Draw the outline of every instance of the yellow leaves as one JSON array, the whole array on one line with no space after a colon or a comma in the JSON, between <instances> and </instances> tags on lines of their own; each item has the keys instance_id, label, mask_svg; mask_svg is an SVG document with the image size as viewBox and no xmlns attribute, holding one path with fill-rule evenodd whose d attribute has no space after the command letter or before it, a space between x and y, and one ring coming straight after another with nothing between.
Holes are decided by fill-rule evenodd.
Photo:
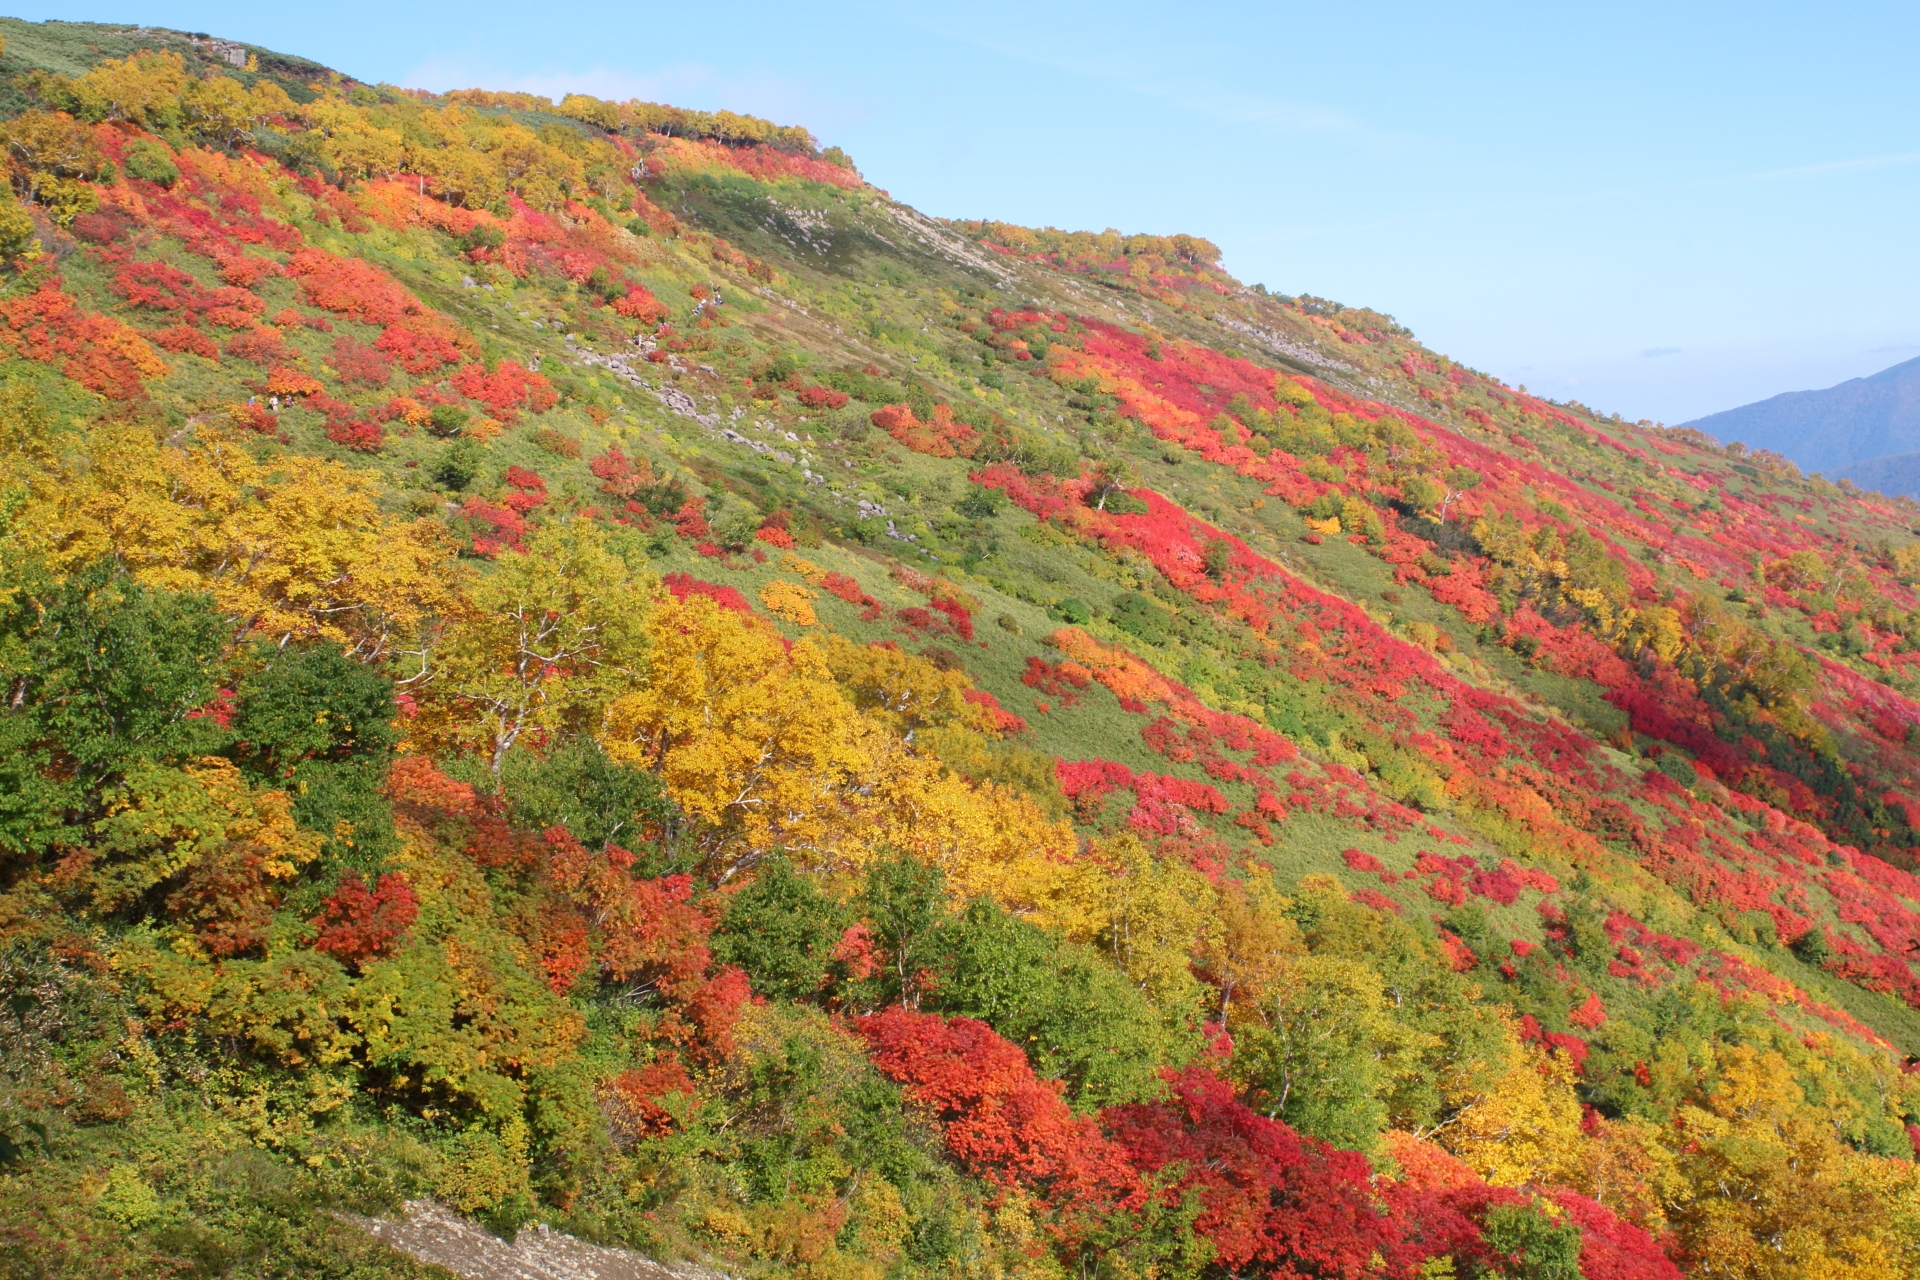
<instances>
[{"instance_id":1,"label":"yellow leaves","mask_svg":"<svg viewBox=\"0 0 1920 1280\"><path fill-rule=\"evenodd\" d=\"M780 562L780 568L801 578L810 586L819 586L826 578L828 571L790 551L784 554Z\"/></svg>"},{"instance_id":2,"label":"yellow leaves","mask_svg":"<svg viewBox=\"0 0 1920 1280\"><path fill-rule=\"evenodd\" d=\"M1297 926L1284 914L1291 901L1278 893L1269 876L1251 876L1246 882L1230 881L1221 886L1217 907L1217 929L1204 939L1199 958L1212 982L1222 990L1222 1022L1230 1028L1246 1017L1258 1017L1268 991L1294 959L1306 951Z\"/></svg>"},{"instance_id":3,"label":"yellow leaves","mask_svg":"<svg viewBox=\"0 0 1920 1280\"><path fill-rule=\"evenodd\" d=\"M1342 532L1342 524L1341 519L1337 514L1323 519L1305 518L1305 523L1309 530L1324 535L1336 535Z\"/></svg>"},{"instance_id":4,"label":"yellow leaves","mask_svg":"<svg viewBox=\"0 0 1920 1280\"><path fill-rule=\"evenodd\" d=\"M866 779L874 752L873 733L839 691L818 651L804 643L788 654L776 634L695 595L684 601L661 599L645 626L651 652L645 685L611 703L604 725L608 753L656 773L681 809L713 831L706 851L724 875L758 849L817 849L829 840L852 789Z\"/></svg>"},{"instance_id":5,"label":"yellow leaves","mask_svg":"<svg viewBox=\"0 0 1920 1280\"><path fill-rule=\"evenodd\" d=\"M634 578L595 525L573 522L543 527L534 534L526 551L502 553L491 572L477 580L441 640L429 653L416 739L465 745L485 751L496 774L511 750L529 730L593 731L609 701L638 678L646 646L643 621L651 600L652 582Z\"/></svg>"},{"instance_id":6,"label":"yellow leaves","mask_svg":"<svg viewBox=\"0 0 1920 1280\"><path fill-rule=\"evenodd\" d=\"M1896 577L1903 583L1910 586L1920 583L1920 542L1907 544L1893 549L1891 556Z\"/></svg>"},{"instance_id":7,"label":"yellow leaves","mask_svg":"<svg viewBox=\"0 0 1920 1280\"><path fill-rule=\"evenodd\" d=\"M1316 402L1311 390L1299 382L1276 374L1273 396L1282 403L1298 407L1310 406Z\"/></svg>"},{"instance_id":8,"label":"yellow leaves","mask_svg":"<svg viewBox=\"0 0 1920 1280\"><path fill-rule=\"evenodd\" d=\"M1800 1276L1865 1277L1915 1273L1916 1258L1912 1226L1920 1216L1920 1189L1911 1164L1866 1157L1838 1140L1832 1123L1804 1106L1804 1098L1783 1055L1739 1044L1726 1053L1716 1088L1698 1105L1682 1107L1677 1120L1685 1139L1679 1158L1693 1194L1669 1210L1700 1273L1799 1280Z\"/></svg>"},{"instance_id":9,"label":"yellow leaves","mask_svg":"<svg viewBox=\"0 0 1920 1280\"><path fill-rule=\"evenodd\" d=\"M886 845L909 851L922 861L941 867L952 890L963 899L984 895L1015 911L1039 907L1064 872L1076 844L1070 823L1050 821L1036 803L1022 792L991 782L971 784L944 770L935 759L911 755L896 744L880 759L862 846ZM855 862L865 861L865 850L856 853Z\"/></svg>"},{"instance_id":10,"label":"yellow leaves","mask_svg":"<svg viewBox=\"0 0 1920 1280\"><path fill-rule=\"evenodd\" d=\"M758 594L763 605L776 617L800 627L813 627L819 622L812 603L815 594L798 584L783 580L775 580L764 585Z\"/></svg>"},{"instance_id":11,"label":"yellow leaves","mask_svg":"<svg viewBox=\"0 0 1920 1280\"><path fill-rule=\"evenodd\" d=\"M156 946L150 936L133 935L115 949L114 970L136 983L136 1002L155 1024L190 1018L203 1019L207 1032L236 1041L263 1059L289 1068L341 1065L350 1058L360 1039L339 1018L349 994L348 983L335 960L306 950L265 960L214 965L195 957Z\"/></svg>"},{"instance_id":12,"label":"yellow leaves","mask_svg":"<svg viewBox=\"0 0 1920 1280\"><path fill-rule=\"evenodd\" d=\"M123 120L142 125L165 125L179 122L179 97L189 82L181 54L165 52L140 52L123 59L103 62L68 84L78 114L89 120Z\"/></svg>"},{"instance_id":13,"label":"yellow leaves","mask_svg":"<svg viewBox=\"0 0 1920 1280\"><path fill-rule=\"evenodd\" d=\"M1605 1119L1595 1116L1581 1153L1581 1169L1576 1188L1621 1216L1657 1234L1664 1232L1667 1222L1664 1205L1686 1199L1685 1182L1674 1153L1662 1140L1664 1135L1656 1125L1636 1118Z\"/></svg>"},{"instance_id":14,"label":"yellow leaves","mask_svg":"<svg viewBox=\"0 0 1920 1280\"><path fill-rule=\"evenodd\" d=\"M1451 1127L1443 1131L1438 1139L1491 1184L1516 1186L1531 1183L1572 1183L1579 1177L1582 1145L1581 1106L1572 1086L1572 1070L1563 1057L1546 1055L1537 1047L1512 1044L1508 1057L1512 1064L1485 1095L1464 1109Z\"/></svg>"},{"instance_id":15,"label":"yellow leaves","mask_svg":"<svg viewBox=\"0 0 1920 1280\"><path fill-rule=\"evenodd\" d=\"M253 791L232 762L210 756L178 769L155 765L137 767L110 802L108 814L95 825L95 851L104 861L93 873L95 905L110 911L193 865L224 851L241 850L257 855L263 872L270 878L286 879L319 854L321 836L297 828L292 817L290 798L282 791Z\"/></svg>"},{"instance_id":16,"label":"yellow leaves","mask_svg":"<svg viewBox=\"0 0 1920 1280\"><path fill-rule=\"evenodd\" d=\"M334 463L290 456L270 470L237 445L220 441L187 449L163 445L139 428L99 426L75 442L79 452L33 469L25 478L29 494L15 535L23 553L43 556L59 572L105 557L118 558L144 586L210 593L220 611L237 619L239 633L269 640L330 639L364 661L391 654L454 600L455 574L443 530L431 522L403 523L377 511L375 477Z\"/></svg>"},{"instance_id":17,"label":"yellow leaves","mask_svg":"<svg viewBox=\"0 0 1920 1280\"><path fill-rule=\"evenodd\" d=\"M1377 511L1370 505L1357 497L1349 496L1344 500L1339 518L1340 522L1346 529L1376 539L1384 536L1384 525Z\"/></svg>"},{"instance_id":18,"label":"yellow leaves","mask_svg":"<svg viewBox=\"0 0 1920 1280\"><path fill-rule=\"evenodd\" d=\"M507 1118L497 1133L478 1130L459 1134L452 1145L453 1158L436 1191L446 1202L465 1214L519 1200L530 1200L529 1132L524 1119L516 1114Z\"/></svg>"},{"instance_id":19,"label":"yellow leaves","mask_svg":"<svg viewBox=\"0 0 1920 1280\"><path fill-rule=\"evenodd\" d=\"M1121 971L1163 1009L1194 1007L1202 990L1191 971L1191 958L1218 946L1220 923L1215 907L1216 896L1207 880L1189 867L1155 855L1132 834L1124 834L1094 846L1061 875L1059 887L1043 912L1046 921L1071 939L1094 945L1106 952Z\"/></svg>"},{"instance_id":20,"label":"yellow leaves","mask_svg":"<svg viewBox=\"0 0 1920 1280\"><path fill-rule=\"evenodd\" d=\"M325 97L300 109L304 122L322 138L321 155L343 173L356 177L375 177L393 173L402 167L405 150L404 139L399 131L376 126L368 120L366 113L335 97Z\"/></svg>"},{"instance_id":21,"label":"yellow leaves","mask_svg":"<svg viewBox=\"0 0 1920 1280\"><path fill-rule=\"evenodd\" d=\"M835 634L825 637L816 651L859 709L876 714L908 734L923 726L956 723L986 733L994 730L992 717L985 709L964 699L972 685L962 671L940 669L927 660L896 648L857 644Z\"/></svg>"},{"instance_id":22,"label":"yellow leaves","mask_svg":"<svg viewBox=\"0 0 1920 1280\"><path fill-rule=\"evenodd\" d=\"M1031 798L995 783L972 784L946 771L936 759L911 752L891 725L924 714L964 715L974 709L960 698L965 680L893 651L865 649L835 637L786 647L770 628L697 596L660 600L645 626L651 650L643 686L615 700L607 710L603 739L609 755L657 773L672 798L693 821L711 873L725 879L766 851L784 850L802 865L831 870L862 867L884 847L908 850L943 869L961 894L988 893L1010 905L1028 905L1074 848L1071 827L1049 821ZM864 715L837 684L834 663L843 664L857 698L865 698L875 711Z\"/></svg>"},{"instance_id":23,"label":"yellow leaves","mask_svg":"<svg viewBox=\"0 0 1920 1280\"><path fill-rule=\"evenodd\" d=\"M496 130L488 141L487 149L492 153L509 187L535 208L552 210L564 202L569 192L579 189L585 183L585 170L580 161L546 142L525 127L514 124Z\"/></svg>"}]
</instances>

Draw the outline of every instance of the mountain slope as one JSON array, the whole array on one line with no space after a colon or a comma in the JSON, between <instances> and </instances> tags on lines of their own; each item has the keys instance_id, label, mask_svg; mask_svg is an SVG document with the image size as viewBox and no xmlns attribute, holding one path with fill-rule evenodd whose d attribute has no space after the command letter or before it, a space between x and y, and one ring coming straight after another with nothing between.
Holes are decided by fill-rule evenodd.
<instances>
[{"instance_id":1,"label":"mountain slope","mask_svg":"<svg viewBox=\"0 0 1920 1280\"><path fill-rule=\"evenodd\" d=\"M1205 240L933 220L889 198L798 127L650 104L362 86L260 50L239 67L167 32L25 24L8 35L12 203L0 204L4 587L0 919L13 1022L0 1018L0 1233L48 1274L413 1274L344 1219L429 1193L496 1230L544 1220L586 1239L757 1275L1433 1275L1916 1274L1920 883L1918 506L1838 488L1773 456L1537 399L1428 350L1383 313L1241 287Z\"/></svg>"},{"instance_id":2,"label":"mountain slope","mask_svg":"<svg viewBox=\"0 0 1920 1280\"><path fill-rule=\"evenodd\" d=\"M1920 493L1920 453L1896 453L1868 459L1837 470L1833 474L1836 480L1845 479L1865 489L1891 495L1912 497Z\"/></svg>"},{"instance_id":3,"label":"mountain slope","mask_svg":"<svg viewBox=\"0 0 1920 1280\"><path fill-rule=\"evenodd\" d=\"M1723 440L1740 440L1752 448L1771 450L1791 459L1801 467L1832 475L1882 456L1911 452L1920 444L1920 361L1918 357L1867 377L1852 379L1823 390L1785 393L1760 402L1710 415L1685 425Z\"/></svg>"}]
</instances>

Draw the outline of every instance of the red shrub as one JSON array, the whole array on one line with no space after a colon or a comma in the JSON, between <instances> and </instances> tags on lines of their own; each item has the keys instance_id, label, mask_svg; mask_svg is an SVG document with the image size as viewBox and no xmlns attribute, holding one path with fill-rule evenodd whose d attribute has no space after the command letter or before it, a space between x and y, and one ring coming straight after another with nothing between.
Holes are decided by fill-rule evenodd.
<instances>
[{"instance_id":1,"label":"red shrub","mask_svg":"<svg viewBox=\"0 0 1920 1280\"><path fill-rule=\"evenodd\" d=\"M219 360L219 348L208 336L184 324L180 324L152 332L148 335L155 344L169 351L194 354L210 360Z\"/></svg>"},{"instance_id":2,"label":"red shrub","mask_svg":"<svg viewBox=\"0 0 1920 1280\"><path fill-rule=\"evenodd\" d=\"M664 1058L639 1069L623 1072L608 1083L605 1090L616 1128L624 1137L641 1139L663 1135L672 1130L673 1115L660 1101L672 1095L690 1097L695 1094L695 1085L677 1058Z\"/></svg>"},{"instance_id":3,"label":"red shrub","mask_svg":"<svg viewBox=\"0 0 1920 1280\"><path fill-rule=\"evenodd\" d=\"M114 400L135 400L144 395L142 379L165 375L166 367L138 333L115 319L81 311L72 298L59 290L56 281L48 281L36 292L0 303L0 346L56 369L98 394Z\"/></svg>"},{"instance_id":4,"label":"red shrub","mask_svg":"<svg viewBox=\"0 0 1920 1280\"><path fill-rule=\"evenodd\" d=\"M286 266L287 273L297 278L310 305L380 326L396 324L410 315L424 314L427 310L410 293L384 272L362 260L340 258L313 247L294 252Z\"/></svg>"},{"instance_id":5,"label":"red shrub","mask_svg":"<svg viewBox=\"0 0 1920 1280\"><path fill-rule=\"evenodd\" d=\"M1543 1192L1583 1231L1579 1265L1584 1280L1681 1280L1683 1274L1645 1230L1619 1218L1605 1206L1567 1189L1551 1188Z\"/></svg>"},{"instance_id":6,"label":"red shrub","mask_svg":"<svg viewBox=\"0 0 1920 1280\"><path fill-rule=\"evenodd\" d=\"M1111 1108L1102 1114L1102 1125L1136 1168L1146 1173L1176 1168L1178 1176L1162 1194L1174 1205L1191 1192L1201 1206L1193 1228L1215 1246L1217 1263L1233 1275L1256 1265L1261 1274L1278 1278L1357 1277L1372 1273L1370 1258L1393 1247L1395 1232L1373 1203L1368 1162L1357 1153L1338 1150L1255 1113L1238 1100L1230 1087L1202 1067L1166 1073L1171 1095L1166 1102Z\"/></svg>"},{"instance_id":7,"label":"red shrub","mask_svg":"<svg viewBox=\"0 0 1920 1280\"><path fill-rule=\"evenodd\" d=\"M684 600L690 595L704 596L713 600L722 607L749 616L753 613L752 607L743 595L735 588L698 579L683 572L670 572L662 576L661 581L678 600Z\"/></svg>"},{"instance_id":8,"label":"red shrub","mask_svg":"<svg viewBox=\"0 0 1920 1280\"><path fill-rule=\"evenodd\" d=\"M404 873L391 872L380 875L377 887L370 892L357 873L350 872L343 876L334 894L322 903L322 913L310 922L322 929L313 946L336 956L346 963L356 965L393 951L417 917L419 902Z\"/></svg>"},{"instance_id":9,"label":"red shrub","mask_svg":"<svg viewBox=\"0 0 1920 1280\"><path fill-rule=\"evenodd\" d=\"M385 387L391 378L392 361L384 352L343 335L334 340L331 363L343 382L375 388Z\"/></svg>"},{"instance_id":10,"label":"red shrub","mask_svg":"<svg viewBox=\"0 0 1920 1280\"><path fill-rule=\"evenodd\" d=\"M845 406L849 399L847 393L816 385L803 386L796 396L802 405L811 408L826 408L837 409Z\"/></svg>"},{"instance_id":11,"label":"red shrub","mask_svg":"<svg viewBox=\"0 0 1920 1280\"><path fill-rule=\"evenodd\" d=\"M229 340L224 349L226 354L264 366L289 361L293 356L287 349L280 331L269 326L258 326Z\"/></svg>"},{"instance_id":12,"label":"red shrub","mask_svg":"<svg viewBox=\"0 0 1920 1280\"><path fill-rule=\"evenodd\" d=\"M1036 1079L1023 1051L996 1034L985 1023L965 1018L944 1019L896 1007L855 1021L855 1029L866 1041L874 1065L940 1122L948 1150L969 1172L1001 1185L1023 1187L1062 1218L1057 1228L1069 1241L1102 1224L1116 1210L1143 1205L1146 1193L1123 1148L1108 1140L1091 1118L1076 1117L1061 1097L1058 1083Z\"/></svg>"},{"instance_id":13,"label":"red shrub","mask_svg":"<svg viewBox=\"0 0 1920 1280\"><path fill-rule=\"evenodd\" d=\"M398 324L386 328L374 345L377 349L390 355L408 372L417 375L428 374L445 365L457 364L462 357L461 350L444 335L423 332Z\"/></svg>"},{"instance_id":14,"label":"red shrub","mask_svg":"<svg viewBox=\"0 0 1920 1280\"><path fill-rule=\"evenodd\" d=\"M921 422L909 405L886 405L870 414L871 422L911 451L938 457L970 456L979 436L974 430L954 417L950 406L942 404L933 408L931 422Z\"/></svg>"},{"instance_id":15,"label":"red shrub","mask_svg":"<svg viewBox=\"0 0 1920 1280\"><path fill-rule=\"evenodd\" d=\"M462 367L449 381L460 394L484 404L494 418L506 423L516 422L521 406L541 413L557 404L557 395L543 376L529 371L513 361L500 361L491 372L479 364L470 364Z\"/></svg>"},{"instance_id":16,"label":"red shrub","mask_svg":"<svg viewBox=\"0 0 1920 1280\"><path fill-rule=\"evenodd\" d=\"M582 968L590 966L610 981L655 991L668 1007L657 1028L661 1034L716 1060L731 1052L731 1032L749 992L745 975L735 967L711 973L712 955L707 943L714 918L693 901L693 880L685 874L642 879L633 876L634 855L614 845L599 853L588 851L562 827L553 827L543 836L549 848L542 875L571 905L580 927L559 929L548 936L574 950L572 958L549 950L545 963L556 990L564 990Z\"/></svg>"},{"instance_id":17,"label":"red shrub","mask_svg":"<svg viewBox=\"0 0 1920 1280\"><path fill-rule=\"evenodd\" d=\"M648 324L656 324L665 319L668 313L667 308L648 290L642 285L630 284L626 294L614 300L611 305L614 311L624 317Z\"/></svg>"},{"instance_id":18,"label":"red shrub","mask_svg":"<svg viewBox=\"0 0 1920 1280\"><path fill-rule=\"evenodd\" d=\"M768 525L764 525L755 532L755 539L778 549L791 550L797 545L792 535L785 528Z\"/></svg>"},{"instance_id":19,"label":"red shrub","mask_svg":"<svg viewBox=\"0 0 1920 1280\"><path fill-rule=\"evenodd\" d=\"M523 539L527 529L525 521L517 512L505 507L493 505L473 496L463 505L460 514L472 531L471 549L474 554L490 558L503 550L524 551Z\"/></svg>"}]
</instances>

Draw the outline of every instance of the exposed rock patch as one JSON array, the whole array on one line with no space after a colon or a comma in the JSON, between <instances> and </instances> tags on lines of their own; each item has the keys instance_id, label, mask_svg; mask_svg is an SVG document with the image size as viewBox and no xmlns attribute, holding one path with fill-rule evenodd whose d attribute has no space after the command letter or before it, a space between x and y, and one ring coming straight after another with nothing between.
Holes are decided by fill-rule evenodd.
<instances>
[{"instance_id":1,"label":"exposed rock patch","mask_svg":"<svg viewBox=\"0 0 1920 1280\"><path fill-rule=\"evenodd\" d=\"M403 1218L394 1220L342 1215L394 1249L421 1262L441 1267L466 1280L729 1280L724 1274L683 1263L665 1264L626 1250L593 1245L535 1223L521 1230L510 1243L430 1200L407 1201Z\"/></svg>"}]
</instances>

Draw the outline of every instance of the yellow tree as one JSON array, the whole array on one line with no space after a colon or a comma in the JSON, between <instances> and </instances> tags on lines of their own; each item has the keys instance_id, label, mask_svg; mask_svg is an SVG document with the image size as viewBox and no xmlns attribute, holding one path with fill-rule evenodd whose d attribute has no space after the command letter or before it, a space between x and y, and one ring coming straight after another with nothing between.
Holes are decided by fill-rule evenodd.
<instances>
[{"instance_id":1,"label":"yellow tree","mask_svg":"<svg viewBox=\"0 0 1920 1280\"><path fill-rule=\"evenodd\" d=\"M611 756L655 772L677 804L703 828L698 838L710 871L724 881L770 850L791 850L801 862L829 859L848 825L856 788L870 780L874 756L884 748L884 729L863 719L841 692L817 649L803 641L789 652L770 626L723 609L706 597L659 600L644 627L649 650L646 675L638 688L614 700L606 711L603 745Z\"/></svg>"},{"instance_id":2,"label":"yellow tree","mask_svg":"<svg viewBox=\"0 0 1920 1280\"><path fill-rule=\"evenodd\" d=\"M1071 939L1097 946L1162 1010L1202 1012L1207 1002L1205 990L1192 973L1193 958L1213 948L1219 925L1214 906L1217 896L1207 880L1187 866L1155 855L1135 835L1125 834L1094 844L1066 873L1043 915Z\"/></svg>"},{"instance_id":3,"label":"yellow tree","mask_svg":"<svg viewBox=\"0 0 1920 1280\"><path fill-rule=\"evenodd\" d=\"M640 680L647 643L645 620L655 587L650 579L636 579L593 524L577 521L543 527L533 535L525 552L505 552L473 587L428 653L420 693L422 715L418 738L475 747L485 753L496 776L510 751L531 731L593 733L610 701Z\"/></svg>"},{"instance_id":4,"label":"yellow tree","mask_svg":"<svg viewBox=\"0 0 1920 1280\"><path fill-rule=\"evenodd\" d=\"M1449 1124L1441 1127L1436 1139L1488 1181L1499 1186L1541 1183L1578 1184L1582 1170L1581 1106L1573 1088L1573 1070L1565 1058L1517 1043L1517 1036L1509 1046L1509 1066L1478 1099L1463 1108Z\"/></svg>"},{"instance_id":5,"label":"yellow tree","mask_svg":"<svg viewBox=\"0 0 1920 1280\"><path fill-rule=\"evenodd\" d=\"M238 849L256 859L261 876L285 881L320 853L321 836L295 827L290 799L283 791L254 791L234 765L221 758L206 758L178 767L142 765L108 799L108 814L97 823L91 856L98 861L90 878L95 907L112 911L195 865Z\"/></svg>"},{"instance_id":6,"label":"yellow tree","mask_svg":"<svg viewBox=\"0 0 1920 1280\"><path fill-rule=\"evenodd\" d=\"M436 523L398 521L378 512L375 477L334 463L290 456L269 468L236 444L220 440L185 448L163 445L141 428L100 426L74 439L71 453L48 441L14 471L26 493L13 535L21 552L41 557L58 573L108 556L119 561L145 586L211 593L219 610L237 620L236 639L331 640L362 661L377 661L399 652L457 598L450 545Z\"/></svg>"},{"instance_id":7,"label":"yellow tree","mask_svg":"<svg viewBox=\"0 0 1920 1280\"><path fill-rule=\"evenodd\" d=\"M876 757L859 840L844 851L856 862L864 861L868 851L882 845L906 850L943 870L950 890L964 898L987 896L1012 911L1031 911L1044 904L1067 871L1076 843L1071 824L1050 819L1027 793L992 781L970 782L947 770L935 756L909 752L903 741L882 739Z\"/></svg>"},{"instance_id":8,"label":"yellow tree","mask_svg":"<svg viewBox=\"0 0 1920 1280\"><path fill-rule=\"evenodd\" d=\"M971 784L907 745L895 712L861 712L836 680L832 663L859 657L856 647L801 641L789 651L770 626L695 597L660 600L647 623L648 659L644 682L608 707L603 738L608 754L656 773L673 799L699 826L695 835L711 874L725 881L775 850L804 866L828 872L858 869L884 848L904 850L942 868L956 892L989 895L1011 907L1029 907L1046 896L1075 847L1070 826L1051 821L1025 793L992 783ZM956 716L972 709L956 697L951 702Z\"/></svg>"},{"instance_id":9,"label":"yellow tree","mask_svg":"<svg viewBox=\"0 0 1920 1280\"><path fill-rule=\"evenodd\" d=\"M163 127L180 123L180 96L190 81L180 53L150 52L135 53L124 59L103 62L66 85L74 101L77 114L88 120L122 120L148 127Z\"/></svg>"},{"instance_id":10,"label":"yellow tree","mask_svg":"<svg viewBox=\"0 0 1920 1280\"><path fill-rule=\"evenodd\" d=\"M1291 902L1277 891L1269 875L1257 871L1244 881L1231 881L1221 886L1217 906L1218 930L1205 939L1199 959L1207 976L1219 990L1218 1021L1230 1030L1249 1018L1258 1018L1269 990L1292 960L1306 951L1296 924L1284 913Z\"/></svg>"},{"instance_id":11,"label":"yellow tree","mask_svg":"<svg viewBox=\"0 0 1920 1280\"><path fill-rule=\"evenodd\" d=\"M1839 1140L1829 1119L1810 1107L1785 1057L1741 1044L1727 1051L1716 1086L1696 1104L1682 1107L1676 1119L1683 1143L1678 1160L1688 1185L1684 1201L1667 1209L1681 1240L1691 1275L1775 1280L1813 1276L1843 1280L1920 1275L1920 1255L1911 1232L1920 1208L1920 1180L1913 1165L1863 1155Z\"/></svg>"},{"instance_id":12,"label":"yellow tree","mask_svg":"<svg viewBox=\"0 0 1920 1280\"><path fill-rule=\"evenodd\" d=\"M883 718L911 741L917 729L956 723L977 730L991 729L993 719L979 706L964 700L972 685L962 670L942 670L926 659L893 647L858 644L835 634L818 641L821 658L858 708Z\"/></svg>"}]
</instances>

